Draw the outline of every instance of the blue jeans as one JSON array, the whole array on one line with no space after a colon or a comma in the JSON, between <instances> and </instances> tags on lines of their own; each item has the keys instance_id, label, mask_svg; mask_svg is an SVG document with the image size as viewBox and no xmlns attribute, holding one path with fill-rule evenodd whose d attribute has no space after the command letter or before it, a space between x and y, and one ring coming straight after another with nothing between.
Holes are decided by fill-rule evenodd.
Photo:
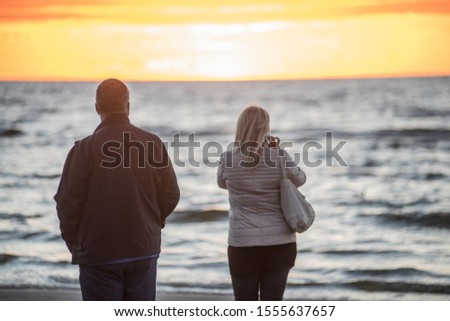
<instances>
[{"instance_id":1,"label":"blue jeans","mask_svg":"<svg viewBox=\"0 0 450 321\"><path fill-rule=\"evenodd\" d=\"M79 278L83 301L116 301L120 300L133 301L155 301L156 286L157 258L150 258L131 262L115 264L89 265L79 265L80 273Z\"/></svg>"}]
</instances>

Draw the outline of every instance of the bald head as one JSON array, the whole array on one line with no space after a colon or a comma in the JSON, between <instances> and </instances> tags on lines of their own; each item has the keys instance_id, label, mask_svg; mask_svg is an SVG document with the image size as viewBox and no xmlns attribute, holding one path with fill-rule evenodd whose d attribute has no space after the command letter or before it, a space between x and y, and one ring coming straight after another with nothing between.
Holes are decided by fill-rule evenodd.
<instances>
[{"instance_id":1,"label":"bald head","mask_svg":"<svg viewBox=\"0 0 450 321\"><path fill-rule=\"evenodd\" d=\"M129 91L126 85L122 81L115 79L111 78L103 81L97 88L96 95L96 107L97 111L100 115L105 114L105 115L115 113L128 113L129 105Z\"/></svg>"}]
</instances>

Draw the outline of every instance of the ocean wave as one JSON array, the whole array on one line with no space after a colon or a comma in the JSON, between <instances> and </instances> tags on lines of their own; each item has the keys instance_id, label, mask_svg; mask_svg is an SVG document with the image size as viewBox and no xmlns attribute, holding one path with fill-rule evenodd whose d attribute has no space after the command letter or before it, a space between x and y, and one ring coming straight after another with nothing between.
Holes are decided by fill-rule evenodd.
<instances>
[{"instance_id":1,"label":"ocean wave","mask_svg":"<svg viewBox=\"0 0 450 321\"><path fill-rule=\"evenodd\" d=\"M215 284L209 283L207 284L203 283L199 284L199 283L177 282L162 282L158 284L160 285L158 286L172 287L170 288L181 289L193 289L198 290L202 289L215 290L219 290L230 289L231 287L231 283L213 283Z\"/></svg>"},{"instance_id":2,"label":"ocean wave","mask_svg":"<svg viewBox=\"0 0 450 321\"><path fill-rule=\"evenodd\" d=\"M207 210L203 211L180 211L175 212L169 216L167 220L171 222L178 223L188 223L203 222L222 221L227 219L228 215L228 211L214 210Z\"/></svg>"},{"instance_id":3,"label":"ocean wave","mask_svg":"<svg viewBox=\"0 0 450 321\"><path fill-rule=\"evenodd\" d=\"M450 110L446 109L437 109L429 108L428 106L424 107L418 106L410 106L406 111L406 116L411 117L423 118L426 117L446 117L450 116ZM398 112L398 116L403 116L403 114Z\"/></svg>"},{"instance_id":4,"label":"ocean wave","mask_svg":"<svg viewBox=\"0 0 450 321\"><path fill-rule=\"evenodd\" d=\"M148 131L156 134L161 137L168 137L172 138L176 135L179 135L181 141L187 141L187 137L194 134L194 137L208 137L220 135L228 135L232 133L220 128L216 128L196 130L180 130L179 128L175 128L168 126L158 126L148 127L144 126L143 128Z\"/></svg>"},{"instance_id":5,"label":"ocean wave","mask_svg":"<svg viewBox=\"0 0 450 321\"><path fill-rule=\"evenodd\" d=\"M0 97L0 107L3 108L7 108L16 105L24 106L26 104L26 100L20 97L4 97L3 95L1 96Z\"/></svg>"},{"instance_id":6,"label":"ocean wave","mask_svg":"<svg viewBox=\"0 0 450 321\"><path fill-rule=\"evenodd\" d=\"M11 283L0 284L0 290L55 290L61 290L74 289L79 290L79 283L66 283L63 285L60 283L53 282L55 283L53 284L46 283L45 285L32 283L30 284L9 284Z\"/></svg>"},{"instance_id":7,"label":"ocean wave","mask_svg":"<svg viewBox=\"0 0 450 321\"><path fill-rule=\"evenodd\" d=\"M12 137L16 137L24 135L24 133L22 130L15 128L8 128L6 129L0 129L0 137L5 137L7 138Z\"/></svg>"},{"instance_id":8,"label":"ocean wave","mask_svg":"<svg viewBox=\"0 0 450 321\"><path fill-rule=\"evenodd\" d=\"M29 265L33 265L52 266L56 267L59 266L66 266L71 264L71 262L67 260L53 261L42 260L38 258L34 257L27 257L25 262L24 263Z\"/></svg>"},{"instance_id":9,"label":"ocean wave","mask_svg":"<svg viewBox=\"0 0 450 321\"><path fill-rule=\"evenodd\" d=\"M44 173L22 174L10 172L8 173L2 172L0 172L0 177L3 178L8 178L11 180L15 180L12 182L8 182L1 185L1 186L6 187L12 187L27 186L31 183L26 180L27 179L33 179L48 180L57 179L61 177L61 173Z\"/></svg>"},{"instance_id":10,"label":"ocean wave","mask_svg":"<svg viewBox=\"0 0 450 321\"><path fill-rule=\"evenodd\" d=\"M441 173L431 172L429 172L424 175L424 179L428 181L434 180L438 180L446 178L446 175L445 175Z\"/></svg>"},{"instance_id":11,"label":"ocean wave","mask_svg":"<svg viewBox=\"0 0 450 321\"><path fill-rule=\"evenodd\" d=\"M48 236L46 239L46 240L51 242L54 241L63 241L63 240L60 234L55 234Z\"/></svg>"},{"instance_id":12,"label":"ocean wave","mask_svg":"<svg viewBox=\"0 0 450 321\"><path fill-rule=\"evenodd\" d=\"M308 287L315 288L350 288L356 290L370 292L385 292L408 293L417 293L440 294L450 294L450 284L436 284L420 283L398 282L391 282L368 280L357 280L359 281L341 282L333 283L319 282L297 283L288 283L288 286L294 288L304 288Z\"/></svg>"},{"instance_id":13,"label":"ocean wave","mask_svg":"<svg viewBox=\"0 0 450 321\"><path fill-rule=\"evenodd\" d=\"M372 292L408 292L421 293L444 294L450 294L450 284L432 284L418 283L396 282L387 282L368 280L361 280L342 284L345 286L359 290L362 290Z\"/></svg>"},{"instance_id":14,"label":"ocean wave","mask_svg":"<svg viewBox=\"0 0 450 321\"><path fill-rule=\"evenodd\" d=\"M338 130L332 131L333 135L333 139L351 140L358 140L362 139L366 142L373 142L372 149L385 148L398 149L404 147L409 147L412 145L420 144L425 147L433 148L438 141L450 141L450 129L442 128L405 128L403 129L388 129L365 131L348 131ZM330 131L323 129L317 130L304 130L299 138L299 141L311 141L323 139L324 133Z\"/></svg>"},{"instance_id":15,"label":"ocean wave","mask_svg":"<svg viewBox=\"0 0 450 321\"><path fill-rule=\"evenodd\" d=\"M4 264L12 261L18 258L18 256L6 253L0 253L0 264Z\"/></svg>"},{"instance_id":16,"label":"ocean wave","mask_svg":"<svg viewBox=\"0 0 450 321\"><path fill-rule=\"evenodd\" d=\"M392 129L380 130L369 133L375 136L380 138L397 137L415 137L419 138L444 139L450 139L450 130L443 128L432 129L424 128L407 128L405 129Z\"/></svg>"},{"instance_id":17,"label":"ocean wave","mask_svg":"<svg viewBox=\"0 0 450 321\"><path fill-rule=\"evenodd\" d=\"M50 275L49 278L49 280L54 282L66 285L68 284L77 285L79 284L79 282L77 278L72 278L61 276L56 276Z\"/></svg>"},{"instance_id":18,"label":"ocean wave","mask_svg":"<svg viewBox=\"0 0 450 321\"><path fill-rule=\"evenodd\" d=\"M48 234L48 232L44 231L37 231L33 232L23 233L20 237L21 239L26 240L40 236Z\"/></svg>"},{"instance_id":19,"label":"ocean wave","mask_svg":"<svg viewBox=\"0 0 450 321\"><path fill-rule=\"evenodd\" d=\"M337 203L338 205L345 206L356 206L361 207L359 206L368 207L374 206L376 207L380 206L388 208L396 209L400 209L409 206L424 205L432 204L434 202L426 197L422 197L416 200L411 201L399 202L393 202L383 199L368 199L364 198L364 195L358 195L359 199L355 201L353 200L344 200Z\"/></svg>"},{"instance_id":20,"label":"ocean wave","mask_svg":"<svg viewBox=\"0 0 450 321\"><path fill-rule=\"evenodd\" d=\"M49 236L47 235L51 234L47 231L42 230L36 231L30 231L8 230L0 230L0 240L6 240L8 241L13 239L16 240L28 240L37 238L45 236Z\"/></svg>"},{"instance_id":21,"label":"ocean wave","mask_svg":"<svg viewBox=\"0 0 450 321\"><path fill-rule=\"evenodd\" d=\"M407 138L411 137L424 138L433 138L446 139L450 138L450 129L444 128L417 128L411 127L413 128L390 129L386 129L363 131L356 131L334 130L332 131L333 135L333 138L368 138L372 137L379 138ZM307 133L310 138L323 138L325 132L329 132L329 129L315 129L311 128L302 130L303 135ZM295 131L298 133L298 130Z\"/></svg>"},{"instance_id":22,"label":"ocean wave","mask_svg":"<svg viewBox=\"0 0 450 321\"><path fill-rule=\"evenodd\" d=\"M66 266L71 264L71 262L67 260L53 261L49 261L38 258L40 257L28 256L20 256L12 254L6 253L0 253L0 264L4 264L19 260L21 264L33 265L54 266Z\"/></svg>"},{"instance_id":23,"label":"ocean wave","mask_svg":"<svg viewBox=\"0 0 450 321\"><path fill-rule=\"evenodd\" d=\"M346 256L351 255L384 255L397 254L401 253L399 251L391 250L324 250L322 251L321 251L316 252L322 254L337 255L342 255Z\"/></svg>"},{"instance_id":24,"label":"ocean wave","mask_svg":"<svg viewBox=\"0 0 450 321\"><path fill-rule=\"evenodd\" d=\"M17 221L25 224L28 219L39 218L43 217L43 215L39 214L30 215L26 215L18 213L0 213L0 220L12 220Z\"/></svg>"},{"instance_id":25,"label":"ocean wave","mask_svg":"<svg viewBox=\"0 0 450 321\"><path fill-rule=\"evenodd\" d=\"M439 141L448 141L450 138L450 130L446 129L411 128L409 129L393 129L381 130L371 133L370 138L379 141L385 141L390 149L397 149L407 147L415 146L419 144L425 148L432 149L436 148L436 143Z\"/></svg>"},{"instance_id":26,"label":"ocean wave","mask_svg":"<svg viewBox=\"0 0 450 321\"><path fill-rule=\"evenodd\" d=\"M441 228L446 229L450 229L450 213L444 212L439 212L425 213L416 212L412 213L397 214L390 213L371 215L360 215L366 217L371 216L383 221L383 223L393 223L405 225L415 225L423 227Z\"/></svg>"},{"instance_id":27,"label":"ocean wave","mask_svg":"<svg viewBox=\"0 0 450 321\"><path fill-rule=\"evenodd\" d=\"M32 175L33 178L44 179L55 179L60 177L61 175L60 173L50 174L41 174L37 173Z\"/></svg>"},{"instance_id":28,"label":"ocean wave","mask_svg":"<svg viewBox=\"0 0 450 321\"><path fill-rule=\"evenodd\" d=\"M366 269L350 270L346 271L347 274L359 276L369 276L382 277L394 276L411 277L420 276L443 277L449 277L446 275L437 274L413 268L397 268L393 269Z\"/></svg>"}]
</instances>

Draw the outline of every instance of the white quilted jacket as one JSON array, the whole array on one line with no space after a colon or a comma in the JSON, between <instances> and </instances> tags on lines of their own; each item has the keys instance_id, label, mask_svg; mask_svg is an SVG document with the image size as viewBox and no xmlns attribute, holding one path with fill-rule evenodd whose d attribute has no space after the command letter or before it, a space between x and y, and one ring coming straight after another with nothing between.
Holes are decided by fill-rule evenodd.
<instances>
[{"instance_id":1,"label":"white quilted jacket","mask_svg":"<svg viewBox=\"0 0 450 321\"><path fill-rule=\"evenodd\" d=\"M296 235L288 226L283 217L280 206L279 186L282 177L279 160L287 161L288 175L291 181L298 187L304 184L306 180L305 173L295 164L287 153L282 157L278 156L280 150L265 148L264 153L264 161L254 168L244 168L240 162L246 159L239 151L223 153L217 175L218 186L228 190L230 207L229 216L229 233L228 242L230 246L240 247L261 246L283 244L296 241Z\"/></svg>"}]
</instances>

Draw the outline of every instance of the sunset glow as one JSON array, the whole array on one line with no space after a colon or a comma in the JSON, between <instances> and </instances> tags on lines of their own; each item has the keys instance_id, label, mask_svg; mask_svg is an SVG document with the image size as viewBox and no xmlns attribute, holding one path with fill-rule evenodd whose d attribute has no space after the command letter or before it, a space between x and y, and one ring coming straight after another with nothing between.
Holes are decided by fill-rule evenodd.
<instances>
[{"instance_id":1,"label":"sunset glow","mask_svg":"<svg viewBox=\"0 0 450 321\"><path fill-rule=\"evenodd\" d=\"M341 1L238 0L226 1L196 0L190 1L174 0L160 1L76 0L72 1L30 0L0 0L0 80L96 80L111 76L131 80L219 80L319 78L450 75L450 2L421 0L408 2L400 1L353 0Z\"/></svg>"}]
</instances>

